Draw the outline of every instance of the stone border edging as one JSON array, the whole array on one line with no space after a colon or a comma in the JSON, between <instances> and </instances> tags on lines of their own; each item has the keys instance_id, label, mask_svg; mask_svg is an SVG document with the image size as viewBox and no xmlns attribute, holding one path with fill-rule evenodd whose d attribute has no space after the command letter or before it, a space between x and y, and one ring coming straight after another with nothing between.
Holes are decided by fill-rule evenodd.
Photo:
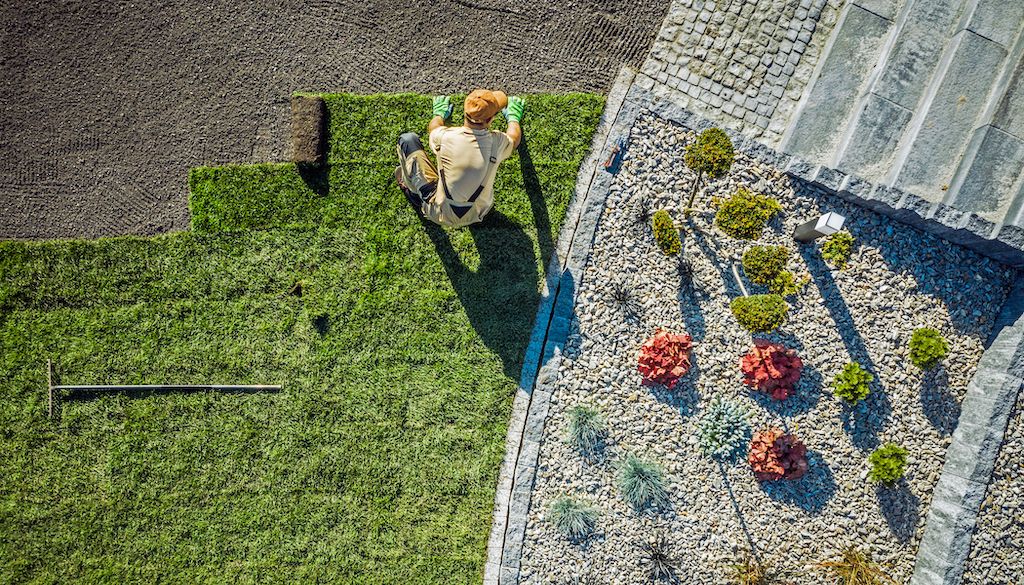
<instances>
[{"instance_id":1,"label":"stone border edging","mask_svg":"<svg viewBox=\"0 0 1024 585\"><path fill-rule=\"evenodd\" d=\"M609 143L617 138L618 121L627 91L633 84L635 71L623 66L610 90L587 157L579 170L575 190L548 267L540 301L511 413L506 441L506 450L499 476L483 581L485 585L517 583L530 496L550 393L550 387L536 382L544 370L543 366L564 343L570 326L575 299L575 278L581 273L607 193L607 175L598 173ZM585 250L578 252L577 242L584 245ZM603 191L598 197L590 194Z\"/></svg>"},{"instance_id":2,"label":"stone border edging","mask_svg":"<svg viewBox=\"0 0 1024 585\"><path fill-rule=\"evenodd\" d=\"M920 542L911 585L958 585L961 581L980 507L984 500L1011 414L1024 381L1024 277L1018 275L998 317L986 349L968 386L957 427L953 434L927 516L924 536Z\"/></svg>"}]
</instances>

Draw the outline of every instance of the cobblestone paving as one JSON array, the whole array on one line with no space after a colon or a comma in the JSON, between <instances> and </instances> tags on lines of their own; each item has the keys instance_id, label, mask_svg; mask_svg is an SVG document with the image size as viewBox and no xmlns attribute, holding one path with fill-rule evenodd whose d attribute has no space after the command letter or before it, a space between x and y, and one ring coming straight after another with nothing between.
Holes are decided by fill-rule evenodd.
<instances>
[{"instance_id":1,"label":"cobblestone paving","mask_svg":"<svg viewBox=\"0 0 1024 585\"><path fill-rule=\"evenodd\" d=\"M645 88L660 92L677 103L772 144L777 143L793 110L812 74L823 46L836 21L842 0L675 0L642 71L647 78L638 82Z\"/></svg>"}]
</instances>

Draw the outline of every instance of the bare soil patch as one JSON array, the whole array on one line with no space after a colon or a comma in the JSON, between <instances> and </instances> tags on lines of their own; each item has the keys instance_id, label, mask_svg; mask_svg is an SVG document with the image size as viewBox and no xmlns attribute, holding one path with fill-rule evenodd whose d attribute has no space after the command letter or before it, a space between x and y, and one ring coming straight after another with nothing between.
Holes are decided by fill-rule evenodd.
<instances>
[{"instance_id":1,"label":"bare soil patch","mask_svg":"<svg viewBox=\"0 0 1024 585\"><path fill-rule=\"evenodd\" d=\"M539 3L504 0L449 0L406 2L343 0L258 0L241 5L177 1L131 3L121 0L11 2L0 6L0 230L0 238L94 237L119 234L151 234L188 228L187 169L200 164L278 160L287 156L289 97L294 90L366 92L456 92L475 86L499 87L510 92L605 91L621 64L640 64L664 16L669 0L593 0Z\"/></svg>"}]
</instances>

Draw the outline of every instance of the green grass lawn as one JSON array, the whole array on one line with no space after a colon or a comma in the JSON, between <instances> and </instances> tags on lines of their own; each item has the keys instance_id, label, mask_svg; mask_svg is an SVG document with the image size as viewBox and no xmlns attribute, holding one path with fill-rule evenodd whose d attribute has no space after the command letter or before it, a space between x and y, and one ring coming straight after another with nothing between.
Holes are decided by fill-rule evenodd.
<instances>
[{"instance_id":1,"label":"green grass lawn","mask_svg":"<svg viewBox=\"0 0 1024 585\"><path fill-rule=\"evenodd\" d=\"M190 178L194 231L151 238L124 237L83 242L0 243L0 559L0 583L184 583L474 583L482 574L495 486L512 399L539 298L540 280L604 100L592 95L532 96L524 125L527 146L501 166L494 210L483 226L451 231L420 223L389 178L397 162L393 144L402 130L424 131L430 112L429 96L328 96L331 142L328 171L310 173L285 164L196 168ZM282 383L279 393L154 393L65 395L52 422L46 415L46 358L54 358L62 383Z\"/></svg>"}]
</instances>

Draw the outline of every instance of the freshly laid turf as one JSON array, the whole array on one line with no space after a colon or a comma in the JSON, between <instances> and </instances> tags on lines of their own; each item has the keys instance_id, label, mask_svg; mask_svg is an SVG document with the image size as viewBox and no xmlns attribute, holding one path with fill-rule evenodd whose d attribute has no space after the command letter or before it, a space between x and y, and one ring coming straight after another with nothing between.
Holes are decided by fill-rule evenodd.
<instances>
[{"instance_id":1,"label":"freshly laid turf","mask_svg":"<svg viewBox=\"0 0 1024 585\"><path fill-rule=\"evenodd\" d=\"M86 242L0 243L0 558L0 582L203 583L478 583L510 406L537 304L540 278L603 102L599 96L534 96L526 121L527 148L503 164L494 213L482 227L449 231L420 223L389 178L396 163L392 144L402 130L427 124L429 97L403 96L330 96L332 143L330 171L304 177L291 164L198 169L191 175L194 232L151 238L126 237ZM282 383L281 393L149 393L64 396L54 420L47 420L45 359L54 358L63 383Z\"/></svg>"}]
</instances>

